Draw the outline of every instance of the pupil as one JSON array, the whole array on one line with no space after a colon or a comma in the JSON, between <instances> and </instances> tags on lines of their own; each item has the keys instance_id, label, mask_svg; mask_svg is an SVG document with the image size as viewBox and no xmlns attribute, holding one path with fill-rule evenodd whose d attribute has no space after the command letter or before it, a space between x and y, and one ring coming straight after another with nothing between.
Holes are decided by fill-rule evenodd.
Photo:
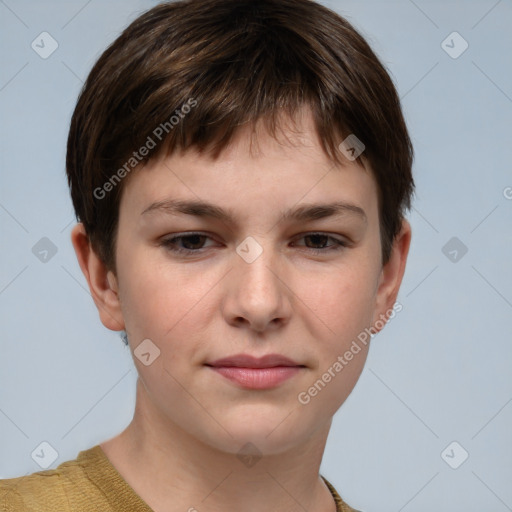
<instances>
[{"instance_id":1,"label":"pupil","mask_svg":"<svg viewBox=\"0 0 512 512\"><path fill-rule=\"evenodd\" d=\"M204 237L204 235L190 235L183 239L184 246L188 246L192 245L193 246L197 245L201 245L201 242ZM189 249L196 248L198 247L185 247ZM189 241L193 240L192 241L192 242Z\"/></svg>"},{"instance_id":2,"label":"pupil","mask_svg":"<svg viewBox=\"0 0 512 512\"><path fill-rule=\"evenodd\" d=\"M309 235L309 238L313 239L313 243L316 245L318 243L319 243L324 247L326 235L322 235L316 234L318 235ZM322 244L322 243L318 241L319 238L323 240L324 243Z\"/></svg>"}]
</instances>

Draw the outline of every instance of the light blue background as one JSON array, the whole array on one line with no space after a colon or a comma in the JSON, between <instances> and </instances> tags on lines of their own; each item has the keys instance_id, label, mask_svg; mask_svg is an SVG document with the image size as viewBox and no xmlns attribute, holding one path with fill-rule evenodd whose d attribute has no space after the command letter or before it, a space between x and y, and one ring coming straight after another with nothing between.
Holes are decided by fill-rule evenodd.
<instances>
[{"instance_id":1,"label":"light blue background","mask_svg":"<svg viewBox=\"0 0 512 512\"><path fill-rule=\"evenodd\" d=\"M338 1L322 2L344 15L366 36L395 78L416 151L414 171L418 190L410 217L414 240L399 300L404 308L373 341L367 364L357 387L335 416L321 470L349 504L366 512L408 511L497 512L512 510L512 199L512 169L512 3L508 0L431 1L426 0ZM65 177L65 147L69 121L83 80L100 54L129 22L156 1L53 1L0 0L0 150L0 260L0 479L41 471L30 455L43 440L49 442L60 454L51 468L123 430L133 415L136 372L129 352L117 335L102 327L69 239L74 217ZM57 40L59 48L45 61L34 52L30 43L45 30ZM454 440L468 451L470 457L457 469L450 468L440 454ZM450 57L440 44L453 31L458 31L470 46L457 60ZM468 252L455 264L444 255L441 248L455 235L468 247ZM43 237L48 237L58 248L56 255L44 264L30 250Z\"/></svg>"}]
</instances>

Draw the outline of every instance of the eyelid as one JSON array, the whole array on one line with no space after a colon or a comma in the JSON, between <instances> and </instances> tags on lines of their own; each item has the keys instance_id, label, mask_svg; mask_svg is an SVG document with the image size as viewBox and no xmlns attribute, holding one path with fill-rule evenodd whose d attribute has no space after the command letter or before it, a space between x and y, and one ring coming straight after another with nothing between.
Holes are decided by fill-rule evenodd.
<instances>
[{"instance_id":1,"label":"eyelid","mask_svg":"<svg viewBox=\"0 0 512 512\"><path fill-rule=\"evenodd\" d=\"M318 230L319 231L308 231L301 233L294 238L297 239L303 238L307 236L311 236L316 235L325 236L343 243L350 243L349 237L339 234L341 233L334 233L326 231L322 231Z\"/></svg>"},{"instance_id":2,"label":"eyelid","mask_svg":"<svg viewBox=\"0 0 512 512\"><path fill-rule=\"evenodd\" d=\"M352 246L352 243L344 237L336 236L328 232L317 231L313 231L300 234L295 240L300 240L310 236L318 235L323 236L333 241L333 243L324 248L311 248L304 245L300 247L304 247L307 252L314 254L320 254L326 255L332 252L340 251L348 248Z\"/></svg>"},{"instance_id":3,"label":"eyelid","mask_svg":"<svg viewBox=\"0 0 512 512\"><path fill-rule=\"evenodd\" d=\"M329 232L317 231L307 231L296 236L294 241L303 239L310 236L321 235L335 242L323 248L311 248L304 245L299 247L304 247L306 252L317 255L326 255L330 253L343 250L353 245L346 237L342 237L338 234L335 235ZM178 232L162 239L159 245L163 246L171 253L188 255L201 254L211 246L195 249L179 248L173 247L176 241L195 236L203 237L215 241L209 233L201 232Z\"/></svg>"},{"instance_id":4,"label":"eyelid","mask_svg":"<svg viewBox=\"0 0 512 512\"><path fill-rule=\"evenodd\" d=\"M345 236L324 231L306 231L295 236L294 238L295 240L307 237L316 235L325 236L343 243L349 244L350 240ZM210 239L215 239L212 235L206 232L192 231L190 232L178 232L162 238L164 242L166 241L185 238L193 236L202 236L206 237Z\"/></svg>"}]
</instances>

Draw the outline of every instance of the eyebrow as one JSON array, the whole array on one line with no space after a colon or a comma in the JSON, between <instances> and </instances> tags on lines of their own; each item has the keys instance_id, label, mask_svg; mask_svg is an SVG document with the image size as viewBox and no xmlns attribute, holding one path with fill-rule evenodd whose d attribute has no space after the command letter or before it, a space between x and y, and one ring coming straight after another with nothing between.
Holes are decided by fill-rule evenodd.
<instances>
[{"instance_id":1,"label":"eyebrow","mask_svg":"<svg viewBox=\"0 0 512 512\"><path fill-rule=\"evenodd\" d=\"M200 217L208 217L218 219L227 223L235 224L235 214L230 210L226 210L216 205L204 201L194 200L186 200L167 199L151 203L140 215L158 212L170 215L177 215L182 214ZM367 218L365 211L359 206L349 203L341 201L318 204L304 204L297 207L290 208L282 212L281 220L309 221L321 219L329 217L346 215L359 217L366 222Z\"/></svg>"}]
</instances>

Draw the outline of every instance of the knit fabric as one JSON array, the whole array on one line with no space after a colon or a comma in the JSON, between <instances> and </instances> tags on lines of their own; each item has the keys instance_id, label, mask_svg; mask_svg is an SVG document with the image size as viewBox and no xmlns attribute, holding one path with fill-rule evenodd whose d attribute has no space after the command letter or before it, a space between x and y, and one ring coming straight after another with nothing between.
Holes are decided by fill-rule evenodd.
<instances>
[{"instance_id":1,"label":"knit fabric","mask_svg":"<svg viewBox=\"0 0 512 512\"><path fill-rule=\"evenodd\" d=\"M33 473L25 476L0 480L0 512L154 512L121 476L106 456L99 444L87 450L79 452L76 459L61 463L57 468ZM322 476L334 499L338 512L358 512L350 507L344 502L330 483Z\"/></svg>"}]
</instances>

